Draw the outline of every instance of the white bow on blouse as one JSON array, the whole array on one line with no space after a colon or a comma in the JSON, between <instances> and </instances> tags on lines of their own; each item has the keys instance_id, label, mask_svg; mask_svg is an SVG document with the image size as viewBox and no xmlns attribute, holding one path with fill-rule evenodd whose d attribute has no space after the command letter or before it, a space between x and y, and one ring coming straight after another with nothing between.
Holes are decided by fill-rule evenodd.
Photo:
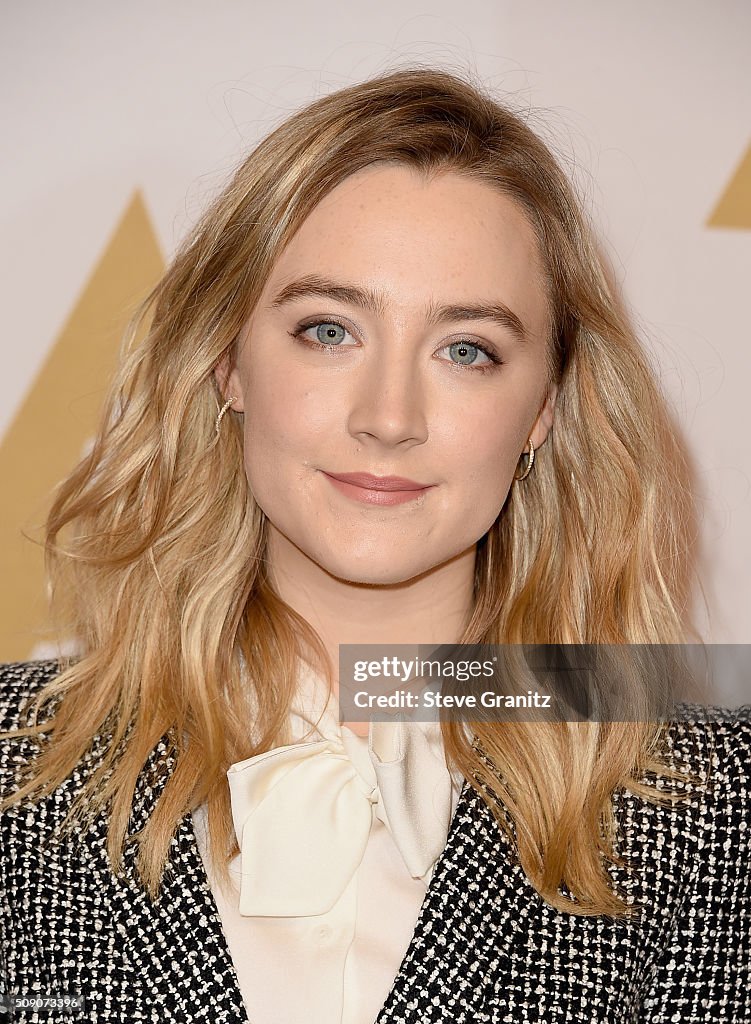
<instances>
[{"instance_id":1,"label":"white bow on blouse","mask_svg":"<svg viewBox=\"0 0 751 1024\"><path fill-rule=\"evenodd\" d=\"M452 781L458 790L459 780L451 775L445 761L438 722L371 722L367 749L349 729L343 729L329 703L316 727L323 739L298 742L276 748L232 765L228 772L234 827L240 849L241 881L239 911L246 916L298 917L328 913L346 890L363 857L375 814L387 827L411 875L427 882L444 847L452 813Z\"/></svg>"}]
</instances>

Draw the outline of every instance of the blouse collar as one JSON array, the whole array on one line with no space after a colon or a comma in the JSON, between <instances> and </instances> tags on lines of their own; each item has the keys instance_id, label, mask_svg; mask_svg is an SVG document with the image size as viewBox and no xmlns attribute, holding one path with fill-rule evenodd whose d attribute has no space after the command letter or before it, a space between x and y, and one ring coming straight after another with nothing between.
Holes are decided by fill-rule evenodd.
<instances>
[{"instance_id":1,"label":"blouse collar","mask_svg":"<svg viewBox=\"0 0 751 1024\"><path fill-rule=\"evenodd\" d=\"M240 913L245 915L304 916L325 913L337 902L362 860L375 815L388 829L410 875L429 883L435 864L443 851L463 779L445 764L440 723L408 721L370 722L368 736L362 738L338 722L337 702L333 697L324 705L327 690L322 680L305 665L290 722L295 741L231 765L228 774L234 827L240 849Z\"/></svg>"}]
</instances>

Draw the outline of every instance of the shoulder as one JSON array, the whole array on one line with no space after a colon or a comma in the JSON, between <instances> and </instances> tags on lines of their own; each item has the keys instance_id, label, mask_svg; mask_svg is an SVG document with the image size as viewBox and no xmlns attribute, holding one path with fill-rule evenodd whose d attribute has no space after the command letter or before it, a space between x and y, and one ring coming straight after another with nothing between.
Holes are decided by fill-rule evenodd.
<instances>
[{"instance_id":1,"label":"shoulder","mask_svg":"<svg viewBox=\"0 0 751 1024\"><path fill-rule=\"evenodd\" d=\"M677 769L706 773L709 791L717 798L748 808L751 798L751 704L732 709L724 707L680 704L664 735L668 759Z\"/></svg>"},{"instance_id":2,"label":"shoulder","mask_svg":"<svg viewBox=\"0 0 751 1024\"><path fill-rule=\"evenodd\" d=\"M17 788L28 765L32 762L39 750L39 739L27 734L16 735L17 731L34 725L34 700L43 693L47 684L52 682L61 671L61 665L56 661L37 661L0 664L0 799L4 799ZM40 724L48 719L54 712L54 706L47 705L40 712L36 721Z\"/></svg>"},{"instance_id":3,"label":"shoulder","mask_svg":"<svg viewBox=\"0 0 751 1024\"><path fill-rule=\"evenodd\" d=\"M57 660L21 662L0 664L0 733L25 727L28 723L26 713L30 702L42 693L44 687L60 673L61 667Z\"/></svg>"},{"instance_id":4,"label":"shoulder","mask_svg":"<svg viewBox=\"0 0 751 1024\"><path fill-rule=\"evenodd\" d=\"M749 818L751 814L751 705L733 709L720 707L682 704L678 706L672 720L664 725L661 737L660 762L681 774L677 781L663 775L643 775L640 780L667 800L663 804L632 794L618 794L626 836L624 850L652 863L664 877L676 880L689 871L698 886L710 875L748 884L751 873ZM669 800L667 795L672 793L680 797L675 801Z\"/></svg>"}]
</instances>

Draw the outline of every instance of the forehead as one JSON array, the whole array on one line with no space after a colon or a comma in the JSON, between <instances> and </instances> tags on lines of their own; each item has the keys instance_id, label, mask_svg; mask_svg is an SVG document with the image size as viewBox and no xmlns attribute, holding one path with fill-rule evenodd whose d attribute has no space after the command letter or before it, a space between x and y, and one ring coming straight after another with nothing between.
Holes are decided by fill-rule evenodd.
<instances>
[{"instance_id":1,"label":"forehead","mask_svg":"<svg viewBox=\"0 0 751 1024\"><path fill-rule=\"evenodd\" d=\"M271 292L302 274L315 273L367 285L382 292L386 303L402 308L432 300L457 301L504 300L535 330L547 317L547 295L536 235L526 215L515 201L490 185L454 172L443 172L429 177L403 165L374 165L348 177L318 203L299 228L275 264L264 292Z\"/></svg>"}]
</instances>

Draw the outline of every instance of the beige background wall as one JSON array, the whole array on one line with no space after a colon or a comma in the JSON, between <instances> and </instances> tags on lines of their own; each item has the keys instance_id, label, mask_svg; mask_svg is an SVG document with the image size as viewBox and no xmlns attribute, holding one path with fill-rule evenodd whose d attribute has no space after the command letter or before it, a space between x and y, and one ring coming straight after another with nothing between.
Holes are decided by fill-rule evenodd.
<instances>
[{"instance_id":1,"label":"beige background wall","mask_svg":"<svg viewBox=\"0 0 751 1024\"><path fill-rule=\"evenodd\" d=\"M20 536L21 524L31 533L44 513L45 495L74 462L89 438L127 311L154 280L179 239L243 153L290 111L316 94L413 59L473 72L530 115L571 169L612 252L616 273L635 311L686 433L701 482L707 611L698 609L706 640L746 646L751 642L751 461L748 420L751 333L747 306L751 274L751 81L747 46L751 33L751 6L746 0L587 2L381 0L380 4L205 2L167 0L119 4L90 0L6 2L0 11L0 61L3 150L0 220L2 227L2 366L0 378L0 591L0 658L18 658L45 651L40 551ZM722 685L728 701L750 699L749 658L741 646Z\"/></svg>"}]
</instances>

